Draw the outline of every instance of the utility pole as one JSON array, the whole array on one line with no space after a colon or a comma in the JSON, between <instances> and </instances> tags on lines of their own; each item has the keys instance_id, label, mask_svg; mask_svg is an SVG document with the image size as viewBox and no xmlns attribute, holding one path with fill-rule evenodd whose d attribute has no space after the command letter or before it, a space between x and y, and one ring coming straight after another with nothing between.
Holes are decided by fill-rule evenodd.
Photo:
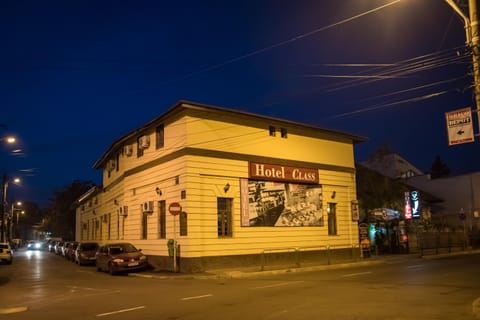
<instances>
[{"instance_id":1,"label":"utility pole","mask_svg":"<svg viewBox=\"0 0 480 320\"><path fill-rule=\"evenodd\" d=\"M480 40L479 33L477 4L478 0L468 0L469 17L463 13L454 0L445 0L452 8L463 20L466 33L466 46L470 49L472 57L474 87L475 103L475 107L474 111L477 113L477 117L479 129L479 136L480 134L480 46Z\"/></svg>"},{"instance_id":2,"label":"utility pole","mask_svg":"<svg viewBox=\"0 0 480 320\"><path fill-rule=\"evenodd\" d=\"M477 0L469 0L470 29L470 35L471 37L469 46L470 46L472 56L474 79L474 84L475 102L476 104L475 109L477 113L477 118L479 129L479 135L480 133L480 47L479 28L478 24L479 22L478 17L477 4Z\"/></svg>"}]
</instances>

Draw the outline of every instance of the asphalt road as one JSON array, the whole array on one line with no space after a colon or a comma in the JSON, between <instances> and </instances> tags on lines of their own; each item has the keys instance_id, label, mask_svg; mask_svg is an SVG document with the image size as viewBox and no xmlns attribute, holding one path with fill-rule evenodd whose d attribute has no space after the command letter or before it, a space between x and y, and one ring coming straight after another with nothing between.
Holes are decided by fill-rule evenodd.
<instances>
[{"instance_id":1,"label":"asphalt road","mask_svg":"<svg viewBox=\"0 0 480 320\"><path fill-rule=\"evenodd\" d=\"M80 319L240 319L359 319L476 319L475 308L480 308L480 254L475 254L437 259L401 259L374 265L305 272L285 272L258 274L240 279L225 279L214 277L151 275L143 273L132 276L113 276L95 271L95 267L81 267L48 252L21 251L16 254L13 265L0 265L0 319L65 319L69 320Z\"/></svg>"}]
</instances>

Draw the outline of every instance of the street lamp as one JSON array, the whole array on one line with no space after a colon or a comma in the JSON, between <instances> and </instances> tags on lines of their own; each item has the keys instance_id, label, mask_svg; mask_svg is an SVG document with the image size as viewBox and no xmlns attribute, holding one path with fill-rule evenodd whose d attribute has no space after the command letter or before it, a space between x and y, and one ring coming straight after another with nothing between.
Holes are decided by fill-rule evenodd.
<instances>
[{"instance_id":1,"label":"street lamp","mask_svg":"<svg viewBox=\"0 0 480 320\"><path fill-rule=\"evenodd\" d=\"M13 229L14 222L14 218L15 212L17 212L15 228L16 229L18 224L19 216L20 213L23 212L21 208L15 207L15 205L20 206L22 206L22 202L19 201L12 203L8 221L7 232L8 232L7 236L7 240L15 237L14 228Z\"/></svg>"},{"instance_id":2,"label":"street lamp","mask_svg":"<svg viewBox=\"0 0 480 320\"><path fill-rule=\"evenodd\" d=\"M5 136L7 137L0 138L0 141L4 141L8 143L8 144L12 144L16 142L16 138L13 136Z\"/></svg>"},{"instance_id":3,"label":"street lamp","mask_svg":"<svg viewBox=\"0 0 480 320\"><path fill-rule=\"evenodd\" d=\"M8 179L7 175L5 174L3 175L2 188L2 200L0 206L0 224L1 222L0 231L0 242L5 242L5 212L7 201L6 202L7 197ZM19 183L21 179L17 178L13 178L12 181L14 183Z\"/></svg>"}]
</instances>

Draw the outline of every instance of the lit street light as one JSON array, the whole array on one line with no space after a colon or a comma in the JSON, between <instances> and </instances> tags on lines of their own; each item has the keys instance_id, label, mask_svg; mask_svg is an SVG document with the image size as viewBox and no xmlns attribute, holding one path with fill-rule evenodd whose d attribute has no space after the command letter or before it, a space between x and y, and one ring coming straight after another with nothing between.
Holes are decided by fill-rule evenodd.
<instances>
[{"instance_id":1,"label":"lit street light","mask_svg":"<svg viewBox=\"0 0 480 320\"><path fill-rule=\"evenodd\" d=\"M5 242L5 230L6 232L5 223L5 211L7 202L6 200L7 198L8 178L6 174L3 175L2 188L2 200L0 206L0 224L1 222L0 231L0 242ZM21 179L17 178L13 178L12 181L14 183L19 183Z\"/></svg>"},{"instance_id":2,"label":"lit street light","mask_svg":"<svg viewBox=\"0 0 480 320\"><path fill-rule=\"evenodd\" d=\"M16 216L15 231L16 231L18 224L19 220L19 216L20 214L24 214L24 211L20 208L18 208L18 206L22 206L22 202L19 201L15 203L12 203L10 213L8 217L7 228L7 239L11 239L15 237L15 233L13 227L15 219L14 220L14 216L16 212ZM17 207L14 206L16 205Z\"/></svg>"}]
</instances>

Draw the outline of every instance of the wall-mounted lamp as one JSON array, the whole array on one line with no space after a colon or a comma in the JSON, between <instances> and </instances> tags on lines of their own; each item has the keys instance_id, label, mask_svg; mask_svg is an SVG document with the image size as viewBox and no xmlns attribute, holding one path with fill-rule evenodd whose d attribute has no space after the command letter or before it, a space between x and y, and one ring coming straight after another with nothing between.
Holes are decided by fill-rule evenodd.
<instances>
[{"instance_id":1,"label":"wall-mounted lamp","mask_svg":"<svg viewBox=\"0 0 480 320\"><path fill-rule=\"evenodd\" d=\"M331 197L331 199L335 199L336 195L336 191L333 191Z\"/></svg>"},{"instance_id":2,"label":"wall-mounted lamp","mask_svg":"<svg viewBox=\"0 0 480 320\"><path fill-rule=\"evenodd\" d=\"M115 198L113 202L115 206L116 204L118 207L118 202Z\"/></svg>"},{"instance_id":3,"label":"wall-mounted lamp","mask_svg":"<svg viewBox=\"0 0 480 320\"><path fill-rule=\"evenodd\" d=\"M156 192L160 197L162 194L162 192L160 188L158 187L157 186L155 190Z\"/></svg>"},{"instance_id":4,"label":"wall-mounted lamp","mask_svg":"<svg viewBox=\"0 0 480 320\"><path fill-rule=\"evenodd\" d=\"M230 188L230 184L228 182L224 187L224 192L227 193L228 192Z\"/></svg>"}]
</instances>

